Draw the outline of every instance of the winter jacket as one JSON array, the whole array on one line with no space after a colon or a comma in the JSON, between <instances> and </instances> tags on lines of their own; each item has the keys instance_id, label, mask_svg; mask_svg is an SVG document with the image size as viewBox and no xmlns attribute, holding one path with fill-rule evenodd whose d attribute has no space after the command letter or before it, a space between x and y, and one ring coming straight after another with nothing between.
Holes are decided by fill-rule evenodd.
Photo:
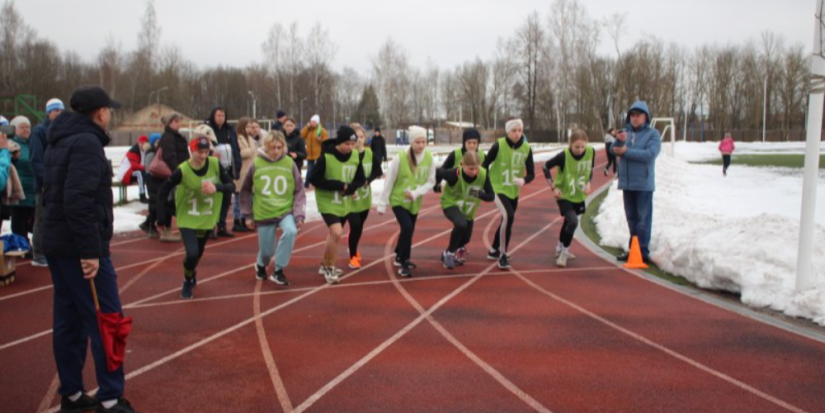
<instances>
[{"instance_id":1,"label":"winter jacket","mask_svg":"<svg viewBox=\"0 0 825 413\"><path fill-rule=\"evenodd\" d=\"M733 139L728 137L726 137L720 142L718 148L720 152L724 155L728 155L732 154L735 149L735 145Z\"/></svg>"},{"instance_id":2,"label":"winter jacket","mask_svg":"<svg viewBox=\"0 0 825 413\"><path fill-rule=\"evenodd\" d=\"M382 162L388 160L388 156L386 146L386 142L383 136L377 135L372 138L370 145L370 147L375 157L376 157Z\"/></svg>"},{"instance_id":3,"label":"winter jacket","mask_svg":"<svg viewBox=\"0 0 825 413\"><path fill-rule=\"evenodd\" d=\"M210 113L209 118L204 122L214 130L219 145L224 144L229 144L232 152L232 168L228 171L233 178L239 178L242 165L242 160L240 152L240 148L238 142L238 138L234 129L228 123L228 114L223 107L217 106ZM219 110L223 111L227 114L227 118L221 127L219 129L215 120L215 113Z\"/></svg>"},{"instance_id":4,"label":"winter jacket","mask_svg":"<svg viewBox=\"0 0 825 413\"><path fill-rule=\"evenodd\" d=\"M163 160L173 172L183 162L189 159L190 157L187 140L179 132L167 127L159 142L159 147L162 151Z\"/></svg>"},{"instance_id":5,"label":"winter jacket","mask_svg":"<svg viewBox=\"0 0 825 413\"><path fill-rule=\"evenodd\" d=\"M268 220L255 219L253 212L253 191L255 168L254 162L245 177L241 187L238 188L240 192L240 204L241 214L245 217L255 220L256 225L272 225L277 224L287 215L292 214L296 222L305 220L306 214L306 195L300 170L293 161L293 175L294 183L292 211L274 219ZM265 153L263 149L258 149L256 156L269 163L279 162L285 155L273 160Z\"/></svg>"},{"instance_id":6,"label":"winter jacket","mask_svg":"<svg viewBox=\"0 0 825 413\"><path fill-rule=\"evenodd\" d=\"M5 191L9 177L9 175L11 164L11 156L10 152L6 149L0 149L0 193L3 193Z\"/></svg>"},{"instance_id":7,"label":"winter jacket","mask_svg":"<svg viewBox=\"0 0 825 413\"><path fill-rule=\"evenodd\" d=\"M12 140L20 146L20 157L14 163L25 194L25 199L19 201L15 206L33 208L36 206L36 193L34 187L34 175L32 166L30 160L30 145L29 140L15 136Z\"/></svg>"},{"instance_id":8,"label":"winter jacket","mask_svg":"<svg viewBox=\"0 0 825 413\"><path fill-rule=\"evenodd\" d=\"M44 157L43 205L45 212L43 231L43 248L47 257L90 259L110 256L109 246L113 232L113 220L112 169L103 149L110 141L108 133L83 114L69 112L60 115L52 124L47 142L49 148Z\"/></svg>"},{"instance_id":9,"label":"winter jacket","mask_svg":"<svg viewBox=\"0 0 825 413\"><path fill-rule=\"evenodd\" d=\"M296 128L288 137L287 135L286 140L288 153L293 153L297 155L293 159L299 171L303 168L304 161L307 157L307 153L305 141L301 136L299 131Z\"/></svg>"},{"instance_id":10,"label":"winter jacket","mask_svg":"<svg viewBox=\"0 0 825 413\"><path fill-rule=\"evenodd\" d=\"M34 176L34 187L36 192L39 192L42 185L44 170L45 167L43 161L47 143L47 135L51 122L47 116L45 121L34 127L31 133L29 147L30 145L30 160Z\"/></svg>"},{"instance_id":11,"label":"winter jacket","mask_svg":"<svg viewBox=\"0 0 825 413\"><path fill-rule=\"evenodd\" d=\"M240 151L242 162L240 173L240 176L234 181L235 185L236 191L240 189L242 182L254 160L258 150L258 142L252 137L247 137L239 134L237 138Z\"/></svg>"},{"instance_id":12,"label":"winter jacket","mask_svg":"<svg viewBox=\"0 0 825 413\"><path fill-rule=\"evenodd\" d=\"M140 149L140 144L138 143L134 145L127 151L126 156L130 164L130 169L123 178L123 185L131 185L132 176L133 172L138 171L145 171L146 169L143 163L146 154Z\"/></svg>"},{"instance_id":13,"label":"winter jacket","mask_svg":"<svg viewBox=\"0 0 825 413\"><path fill-rule=\"evenodd\" d=\"M328 139L329 139L328 133L320 124L314 128L310 128L310 125L306 125L301 131L300 134L306 144L307 160L312 161L317 160L323 152L322 143ZM318 128L320 128L320 136L318 136Z\"/></svg>"},{"instance_id":14,"label":"winter jacket","mask_svg":"<svg viewBox=\"0 0 825 413\"><path fill-rule=\"evenodd\" d=\"M650 127L652 117L645 101L637 101L629 109L626 121L627 140L623 142L617 139L609 148L612 153L614 148L626 146L627 150L625 154L621 155L618 166L618 189L622 190L643 191L655 191L655 161L660 152L661 146L661 139L659 131ZM646 123L637 129L632 128L630 121L630 113L634 110L641 110L647 115Z\"/></svg>"}]
</instances>

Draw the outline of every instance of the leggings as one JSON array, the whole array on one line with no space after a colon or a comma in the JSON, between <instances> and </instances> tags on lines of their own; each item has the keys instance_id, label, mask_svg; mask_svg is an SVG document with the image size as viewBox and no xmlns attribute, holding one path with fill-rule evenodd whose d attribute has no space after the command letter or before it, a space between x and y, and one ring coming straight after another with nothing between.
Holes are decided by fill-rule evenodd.
<instances>
[{"instance_id":1,"label":"leggings","mask_svg":"<svg viewBox=\"0 0 825 413\"><path fill-rule=\"evenodd\" d=\"M350 227L348 242L350 258L357 256L359 243L363 232L363 228L369 214L369 209L361 212L356 212L350 213L347 217Z\"/></svg>"},{"instance_id":2,"label":"leggings","mask_svg":"<svg viewBox=\"0 0 825 413\"><path fill-rule=\"evenodd\" d=\"M403 263L410 260L411 254L412 242L417 216L401 206L392 207L392 209L400 226L401 231L395 251L397 256L397 260Z\"/></svg>"},{"instance_id":3,"label":"leggings","mask_svg":"<svg viewBox=\"0 0 825 413\"><path fill-rule=\"evenodd\" d=\"M195 270L199 261L203 255L208 238L208 234L211 230L200 230L185 228L180 228L181 237L185 247L184 272L185 278L190 279L194 276Z\"/></svg>"},{"instance_id":4,"label":"leggings","mask_svg":"<svg viewBox=\"0 0 825 413\"><path fill-rule=\"evenodd\" d=\"M29 242L29 233L33 231L35 220L35 206L31 207L11 206L11 225L12 233L24 237Z\"/></svg>"},{"instance_id":5,"label":"leggings","mask_svg":"<svg viewBox=\"0 0 825 413\"><path fill-rule=\"evenodd\" d=\"M451 233L449 244L447 251L454 254L458 249L463 247L469 243L473 232L474 220L468 220L461 212L458 207L453 206L443 210L445 216L452 222L454 227Z\"/></svg>"},{"instance_id":6,"label":"leggings","mask_svg":"<svg viewBox=\"0 0 825 413\"><path fill-rule=\"evenodd\" d=\"M729 168L731 161L731 155L729 154L725 155L722 155L723 159L723 172L727 172L725 171Z\"/></svg>"},{"instance_id":7,"label":"leggings","mask_svg":"<svg viewBox=\"0 0 825 413\"><path fill-rule=\"evenodd\" d=\"M606 143L605 146L605 152L607 155L608 160L608 164L605 167L605 171L609 170L612 165L613 172L615 175L617 167L616 157L617 156L610 151L612 144L610 143Z\"/></svg>"},{"instance_id":8,"label":"leggings","mask_svg":"<svg viewBox=\"0 0 825 413\"><path fill-rule=\"evenodd\" d=\"M493 249L502 253L506 254L511 239L512 229L516 211L518 207L518 198L511 199L502 194L497 194L495 201L496 206L498 209L502 218L501 222L498 229L495 234L494 240L492 246ZM505 238L504 248L501 248L501 238Z\"/></svg>"},{"instance_id":9,"label":"leggings","mask_svg":"<svg viewBox=\"0 0 825 413\"><path fill-rule=\"evenodd\" d=\"M561 215L564 216L564 222L560 230L559 240L565 248L568 248L572 242L576 230L579 224L579 220L578 216L585 212L585 203L575 203L565 200L559 200L557 201Z\"/></svg>"}]
</instances>

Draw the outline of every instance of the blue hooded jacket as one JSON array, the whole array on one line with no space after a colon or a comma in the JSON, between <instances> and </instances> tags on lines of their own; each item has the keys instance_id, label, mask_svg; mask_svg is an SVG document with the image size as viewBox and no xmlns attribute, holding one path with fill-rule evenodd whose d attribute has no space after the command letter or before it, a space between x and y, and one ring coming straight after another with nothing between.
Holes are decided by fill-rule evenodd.
<instances>
[{"instance_id":1,"label":"blue hooded jacket","mask_svg":"<svg viewBox=\"0 0 825 413\"><path fill-rule=\"evenodd\" d=\"M659 131L650 127L652 117L645 101L637 101L630 108L626 120L627 142L617 141L610 147L611 153L615 147L627 146L627 152L620 157L618 172L618 189L622 190L645 191L655 191L655 161L661 150L661 137ZM646 124L635 130L630 123L630 113L635 110L645 112L647 117Z\"/></svg>"}]
</instances>

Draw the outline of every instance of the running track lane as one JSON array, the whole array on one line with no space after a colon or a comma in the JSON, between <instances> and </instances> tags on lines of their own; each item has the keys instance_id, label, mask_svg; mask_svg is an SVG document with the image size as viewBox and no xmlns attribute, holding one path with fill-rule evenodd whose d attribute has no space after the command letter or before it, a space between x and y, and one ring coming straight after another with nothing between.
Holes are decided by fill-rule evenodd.
<instances>
[{"instance_id":1,"label":"running track lane","mask_svg":"<svg viewBox=\"0 0 825 413\"><path fill-rule=\"evenodd\" d=\"M554 268L552 253L559 229L557 208L540 178L525 189L516 220L511 248L523 243L513 255L513 271L501 272L482 256L498 221L492 204L480 208L468 265L451 272L442 268L437 256L447 243L449 224L429 194L417 228L413 258L420 266L412 280L394 280L388 262L397 232L391 213L382 217L372 211L362 245L365 268L334 287L325 287L316 272L325 231L321 223L310 223L298 243L288 276L293 283L288 289L254 281L251 267L258 244L254 236L221 244L208 250L199 269L199 285L192 303L179 300L181 253L165 259L181 246L136 239L112 248L120 282L127 314L135 317L135 328L129 344L127 396L145 412L231 411L258 412L295 408L299 411L624 411L725 412L822 411L825 404L825 345L761 323L663 288L612 266L574 242L573 250L578 256L564 271ZM55 376L50 333L7 348L2 346L51 328L51 295L47 270L28 267L16 285L0 290L0 387L14 391L0 393L0 407L13 412L36 412ZM95 388L91 366L87 366L87 388ZM605 183L597 172L596 183Z\"/></svg>"}]
</instances>

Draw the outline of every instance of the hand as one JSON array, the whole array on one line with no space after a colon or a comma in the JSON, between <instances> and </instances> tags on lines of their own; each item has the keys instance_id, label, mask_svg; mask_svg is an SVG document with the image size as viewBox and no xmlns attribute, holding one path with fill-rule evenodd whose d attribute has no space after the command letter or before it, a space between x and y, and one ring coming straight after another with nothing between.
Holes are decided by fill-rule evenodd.
<instances>
[{"instance_id":1,"label":"hand","mask_svg":"<svg viewBox=\"0 0 825 413\"><path fill-rule=\"evenodd\" d=\"M616 137L618 141L625 142L627 139L627 133L625 130L621 130L617 135Z\"/></svg>"},{"instance_id":2,"label":"hand","mask_svg":"<svg viewBox=\"0 0 825 413\"><path fill-rule=\"evenodd\" d=\"M560 199L562 196L562 195L561 191L557 188L553 188L553 194L556 199Z\"/></svg>"},{"instance_id":3,"label":"hand","mask_svg":"<svg viewBox=\"0 0 825 413\"><path fill-rule=\"evenodd\" d=\"M516 186L520 188L524 186L525 182L526 181L522 178L515 178L513 181L515 185Z\"/></svg>"},{"instance_id":4,"label":"hand","mask_svg":"<svg viewBox=\"0 0 825 413\"><path fill-rule=\"evenodd\" d=\"M0 133L0 149L8 149L8 139L6 135L2 133Z\"/></svg>"},{"instance_id":5,"label":"hand","mask_svg":"<svg viewBox=\"0 0 825 413\"><path fill-rule=\"evenodd\" d=\"M378 206L377 205L376 210L379 214L380 215L384 215L386 211L386 206L384 205L380 206Z\"/></svg>"},{"instance_id":6,"label":"hand","mask_svg":"<svg viewBox=\"0 0 825 413\"><path fill-rule=\"evenodd\" d=\"M547 179L547 182L551 189L555 188L554 187L554 181L551 179Z\"/></svg>"},{"instance_id":7,"label":"hand","mask_svg":"<svg viewBox=\"0 0 825 413\"><path fill-rule=\"evenodd\" d=\"M589 181L585 186L584 191L587 195L591 194L591 185Z\"/></svg>"},{"instance_id":8,"label":"hand","mask_svg":"<svg viewBox=\"0 0 825 413\"><path fill-rule=\"evenodd\" d=\"M297 154L293 152L290 152L289 155L291 157L294 159L296 159L297 158Z\"/></svg>"},{"instance_id":9,"label":"hand","mask_svg":"<svg viewBox=\"0 0 825 413\"><path fill-rule=\"evenodd\" d=\"M96 276L99 269L99 259L80 259L81 266L85 279L92 279Z\"/></svg>"},{"instance_id":10,"label":"hand","mask_svg":"<svg viewBox=\"0 0 825 413\"><path fill-rule=\"evenodd\" d=\"M415 197L411 190L409 190L409 189L405 191L405 196L407 200L414 201L415 199Z\"/></svg>"},{"instance_id":11,"label":"hand","mask_svg":"<svg viewBox=\"0 0 825 413\"><path fill-rule=\"evenodd\" d=\"M619 146L621 147L616 147L612 148L613 151L615 155L620 156L624 155L626 153L627 149L627 147L625 146Z\"/></svg>"},{"instance_id":12,"label":"hand","mask_svg":"<svg viewBox=\"0 0 825 413\"><path fill-rule=\"evenodd\" d=\"M470 194L472 197L481 199L480 198L485 195L485 191L483 190L479 190L477 191L471 191Z\"/></svg>"},{"instance_id":13,"label":"hand","mask_svg":"<svg viewBox=\"0 0 825 413\"><path fill-rule=\"evenodd\" d=\"M253 229L255 228L255 224L253 219L247 218L246 217L245 222L246 226L251 229Z\"/></svg>"},{"instance_id":14,"label":"hand","mask_svg":"<svg viewBox=\"0 0 825 413\"><path fill-rule=\"evenodd\" d=\"M304 223L304 221L302 220L300 220L296 222L296 227L299 231L301 229Z\"/></svg>"},{"instance_id":15,"label":"hand","mask_svg":"<svg viewBox=\"0 0 825 413\"><path fill-rule=\"evenodd\" d=\"M357 191L351 195L352 200L355 201L359 200L360 198Z\"/></svg>"},{"instance_id":16,"label":"hand","mask_svg":"<svg viewBox=\"0 0 825 413\"><path fill-rule=\"evenodd\" d=\"M211 195L215 193L216 192L216 188L214 184L210 181L207 181L202 183L202 193L205 195Z\"/></svg>"}]
</instances>

